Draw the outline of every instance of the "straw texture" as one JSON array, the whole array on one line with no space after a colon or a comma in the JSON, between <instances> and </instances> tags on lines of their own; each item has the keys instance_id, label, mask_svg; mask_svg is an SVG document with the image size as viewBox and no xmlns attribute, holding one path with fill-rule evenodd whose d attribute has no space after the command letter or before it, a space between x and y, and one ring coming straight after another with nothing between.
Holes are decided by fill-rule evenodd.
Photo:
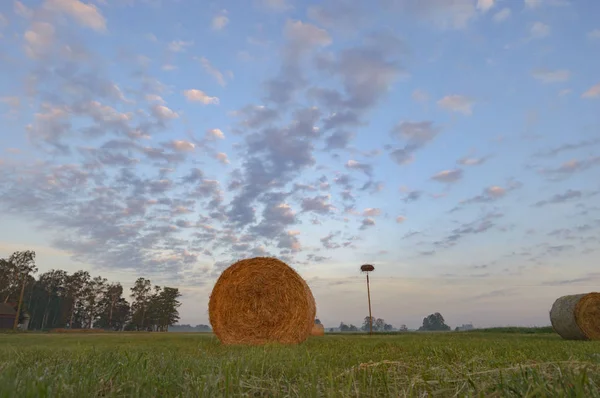
<instances>
[{"instance_id":1,"label":"straw texture","mask_svg":"<svg viewBox=\"0 0 600 398\"><path fill-rule=\"evenodd\" d=\"M225 270L216 282L209 300L209 317L214 333L223 344L238 344L259 345L274 342L286 344L297 344L307 339L311 332L316 314L316 304L309 287L299 274L286 264L278 259L269 257L257 257L238 261Z\"/></svg>"},{"instance_id":2,"label":"straw texture","mask_svg":"<svg viewBox=\"0 0 600 398\"><path fill-rule=\"evenodd\" d=\"M557 299L550 310L550 319L554 330L563 338L569 340L600 340L600 293L592 293L563 296Z\"/></svg>"}]
</instances>

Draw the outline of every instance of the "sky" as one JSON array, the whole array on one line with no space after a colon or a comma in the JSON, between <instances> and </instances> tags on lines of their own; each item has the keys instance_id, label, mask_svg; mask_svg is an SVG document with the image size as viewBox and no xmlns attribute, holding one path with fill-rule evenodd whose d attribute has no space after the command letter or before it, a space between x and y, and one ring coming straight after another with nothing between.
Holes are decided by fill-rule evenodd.
<instances>
[{"instance_id":1,"label":"sky","mask_svg":"<svg viewBox=\"0 0 600 398\"><path fill-rule=\"evenodd\" d=\"M182 290L181 323L208 323L208 297L219 274L237 259L273 255L293 267L309 283L317 303L317 315L328 328L343 322L359 325L368 312L365 276L358 271L365 262L376 266L370 277L373 314L396 326L419 327L427 315L440 311L450 326L549 325L548 312L556 297L598 290L600 283L600 38L600 2L593 0L336 0L312 1L290 0L199 1L185 0L69 0L17 1L0 1L0 258L19 250L36 250L39 272L58 268L73 272L81 268L129 287L139 276Z\"/></svg>"}]
</instances>

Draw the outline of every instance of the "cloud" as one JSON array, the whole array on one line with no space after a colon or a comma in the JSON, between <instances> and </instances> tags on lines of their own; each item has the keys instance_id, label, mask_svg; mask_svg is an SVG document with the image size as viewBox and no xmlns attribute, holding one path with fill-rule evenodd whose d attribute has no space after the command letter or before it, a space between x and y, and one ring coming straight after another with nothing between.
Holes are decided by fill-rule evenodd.
<instances>
[{"instance_id":1,"label":"cloud","mask_svg":"<svg viewBox=\"0 0 600 398\"><path fill-rule=\"evenodd\" d=\"M174 52L176 53L185 51L186 49L194 44L194 42L192 41L175 40L175 41L170 42L168 46L169 51Z\"/></svg>"},{"instance_id":2,"label":"cloud","mask_svg":"<svg viewBox=\"0 0 600 398\"><path fill-rule=\"evenodd\" d=\"M568 189L565 193L560 194L556 194L545 200L539 201L534 204L535 207L541 207L545 206L549 204L558 204L571 201L575 199L580 199L583 195L581 191L577 190L572 190Z\"/></svg>"},{"instance_id":3,"label":"cloud","mask_svg":"<svg viewBox=\"0 0 600 398\"><path fill-rule=\"evenodd\" d=\"M221 163L225 164L229 164L230 162L226 153L220 152L216 155L216 157Z\"/></svg>"},{"instance_id":4,"label":"cloud","mask_svg":"<svg viewBox=\"0 0 600 398\"><path fill-rule=\"evenodd\" d=\"M308 18L326 28L347 31L359 28L366 22L368 8L367 10L358 3L350 0L327 0L318 5L313 5L307 8L307 14Z\"/></svg>"},{"instance_id":5,"label":"cloud","mask_svg":"<svg viewBox=\"0 0 600 398\"><path fill-rule=\"evenodd\" d=\"M206 131L206 135L207 139L211 140L220 139L225 139L225 135L224 134L220 129L216 128L214 129L210 129Z\"/></svg>"},{"instance_id":6,"label":"cloud","mask_svg":"<svg viewBox=\"0 0 600 398\"><path fill-rule=\"evenodd\" d=\"M223 74L216 68L211 64L209 60L202 56L199 60L201 64L207 73L214 77L218 84L225 87L226 83Z\"/></svg>"},{"instance_id":7,"label":"cloud","mask_svg":"<svg viewBox=\"0 0 600 398\"><path fill-rule=\"evenodd\" d=\"M506 7L494 14L493 18L493 21L499 23L505 21L510 17L512 12L510 8Z\"/></svg>"},{"instance_id":8,"label":"cloud","mask_svg":"<svg viewBox=\"0 0 600 398\"><path fill-rule=\"evenodd\" d=\"M414 90L411 96L412 99L417 102L426 102L429 100L429 96L428 93L423 90L417 89L415 90Z\"/></svg>"},{"instance_id":9,"label":"cloud","mask_svg":"<svg viewBox=\"0 0 600 398\"><path fill-rule=\"evenodd\" d=\"M587 37L592 40L600 40L600 29L595 29L589 32L588 31Z\"/></svg>"},{"instance_id":10,"label":"cloud","mask_svg":"<svg viewBox=\"0 0 600 398\"><path fill-rule=\"evenodd\" d=\"M423 193L422 191L411 191L407 193L407 194L403 199L404 202L407 203L415 202L419 200L422 197Z\"/></svg>"},{"instance_id":11,"label":"cloud","mask_svg":"<svg viewBox=\"0 0 600 398\"><path fill-rule=\"evenodd\" d=\"M460 169L455 169L453 170L445 170L438 173L431 177L431 179L438 182L447 183L453 183L459 181L462 177L464 172Z\"/></svg>"},{"instance_id":12,"label":"cloud","mask_svg":"<svg viewBox=\"0 0 600 398\"><path fill-rule=\"evenodd\" d=\"M368 164L361 163L357 161L353 160L349 160L346 164L345 167L349 169L354 169L363 171L366 175L370 176L372 173L372 166Z\"/></svg>"},{"instance_id":13,"label":"cloud","mask_svg":"<svg viewBox=\"0 0 600 398\"><path fill-rule=\"evenodd\" d=\"M546 37L550 35L551 31L551 30L550 26L541 22L537 21L538 22L533 23L530 29L530 38L535 39L541 39Z\"/></svg>"},{"instance_id":14,"label":"cloud","mask_svg":"<svg viewBox=\"0 0 600 398\"><path fill-rule=\"evenodd\" d=\"M106 31L106 20L95 5L87 3L84 3L78 0L45 0L44 7L51 10L61 12L68 15L81 25L97 31Z\"/></svg>"},{"instance_id":15,"label":"cloud","mask_svg":"<svg viewBox=\"0 0 600 398\"><path fill-rule=\"evenodd\" d=\"M455 246L458 242L467 236L484 233L490 230L496 226L495 221L496 220L505 216L500 213L494 211L483 214L473 221L464 223L463 223L458 227L452 230L450 234L443 239L433 243L435 247L439 248Z\"/></svg>"},{"instance_id":16,"label":"cloud","mask_svg":"<svg viewBox=\"0 0 600 398\"><path fill-rule=\"evenodd\" d=\"M327 46L332 43L332 39L327 31L314 25L297 20L296 21L288 19L284 29L284 35L295 52L302 52L307 51L315 47L323 46Z\"/></svg>"},{"instance_id":17,"label":"cloud","mask_svg":"<svg viewBox=\"0 0 600 398\"><path fill-rule=\"evenodd\" d=\"M319 195L321 196L317 196L310 198L303 198L301 202L301 206L303 211L308 212L313 212L319 214L328 214L332 212L335 208L335 207L328 203L329 199L329 196Z\"/></svg>"},{"instance_id":18,"label":"cloud","mask_svg":"<svg viewBox=\"0 0 600 398\"><path fill-rule=\"evenodd\" d=\"M476 8L482 12L485 13L487 12L495 6L495 0L477 0L477 3Z\"/></svg>"},{"instance_id":19,"label":"cloud","mask_svg":"<svg viewBox=\"0 0 600 398\"><path fill-rule=\"evenodd\" d=\"M468 166L475 166L484 164L490 157L488 156L482 157L476 158L478 157L466 157L468 156L460 158L457 162L458 164Z\"/></svg>"},{"instance_id":20,"label":"cloud","mask_svg":"<svg viewBox=\"0 0 600 398\"><path fill-rule=\"evenodd\" d=\"M595 85L590 88L585 92L582 94L582 98L588 99L592 99L599 98L600 96L600 83Z\"/></svg>"},{"instance_id":21,"label":"cloud","mask_svg":"<svg viewBox=\"0 0 600 398\"><path fill-rule=\"evenodd\" d=\"M532 9L534 9L540 7L542 4L542 0L525 0L524 2L526 7Z\"/></svg>"},{"instance_id":22,"label":"cloud","mask_svg":"<svg viewBox=\"0 0 600 398\"><path fill-rule=\"evenodd\" d=\"M435 127L431 121L416 122L406 121L402 121L393 128L391 132L393 136L406 142L405 146L401 148L393 150L390 154L393 160L399 164L406 164L412 162L414 155L414 153L431 141L439 134L440 130L439 128Z\"/></svg>"},{"instance_id":23,"label":"cloud","mask_svg":"<svg viewBox=\"0 0 600 398\"><path fill-rule=\"evenodd\" d=\"M31 19L33 17L34 13L32 9L26 6L21 2L17 0L13 2L13 7L15 14L19 16L27 19Z\"/></svg>"},{"instance_id":24,"label":"cloud","mask_svg":"<svg viewBox=\"0 0 600 398\"><path fill-rule=\"evenodd\" d=\"M557 178L566 177L575 173L578 172L584 171L592 167L600 165L600 156L596 156L583 160L579 160L573 159L563 163L559 167L552 169L544 169L540 170L540 173L550 176L552 178Z\"/></svg>"},{"instance_id":25,"label":"cloud","mask_svg":"<svg viewBox=\"0 0 600 398\"><path fill-rule=\"evenodd\" d=\"M384 7L399 14L411 14L422 20L432 24L441 29L465 29L471 21L476 18L477 14L476 3L472 0L455 0L451 1L445 0L430 0L426 1L418 0L380 0ZM488 1L481 1L482 4L491 3Z\"/></svg>"},{"instance_id":26,"label":"cloud","mask_svg":"<svg viewBox=\"0 0 600 398\"><path fill-rule=\"evenodd\" d=\"M195 150L195 146L193 143L183 140L172 140L168 145L168 146L177 151L181 151L186 152L193 151Z\"/></svg>"},{"instance_id":27,"label":"cloud","mask_svg":"<svg viewBox=\"0 0 600 398\"><path fill-rule=\"evenodd\" d=\"M213 30L222 30L227 26L229 22L229 18L226 16L227 12L226 10L223 10L220 15L213 17L211 24Z\"/></svg>"},{"instance_id":28,"label":"cloud","mask_svg":"<svg viewBox=\"0 0 600 398\"><path fill-rule=\"evenodd\" d=\"M443 98L438 101L438 105L443 108L451 111L461 113L467 115L472 115L472 108L475 102L475 101L467 97L459 95L451 95Z\"/></svg>"},{"instance_id":29,"label":"cloud","mask_svg":"<svg viewBox=\"0 0 600 398\"><path fill-rule=\"evenodd\" d=\"M563 82L570 80L570 72L567 70L555 70L553 71L545 69L537 69L532 71L532 75L535 79L540 81L546 84L550 83Z\"/></svg>"},{"instance_id":30,"label":"cloud","mask_svg":"<svg viewBox=\"0 0 600 398\"><path fill-rule=\"evenodd\" d=\"M213 97L209 96L204 92L200 90L194 89L188 89L183 92L185 97L190 101L196 102L200 102L205 105L213 104L217 106L220 102L218 97Z\"/></svg>"},{"instance_id":31,"label":"cloud","mask_svg":"<svg viewBox=\"0 0 600 398\"><path fill-rule=\"evenodd\" d=\"M521 188L522 184L519 182L511 181L507 187L503 187L495 185L491 186L485 188L481 194L460 202L460 205L464 205L476 203L487 203L494 202L506 196L508 192Z\"/></svg>"},{"instance_id":32,"label":"cloud","mask_svg":"<svg viewBox=\"0 0 600 398\"><path fill-rule=\"evenodd\" d=\"M326 150L342 149L346 149L353 138L354 138L355 134L350 132L344 131L336 131L326 138Z\"/></svg>"},{"instance_id":33,"label":"cloud","mask_svg":"<svg viewBox=\"0 0 600 398\"><path fill-rule=\"evenodd\" d=\"M25 45L25 53L31 58L37 59L42 57L51 51L55 40L55 30L54 26L46 22L33 22L24 35Z\"/></svg>"},{"instance_id":34,"label":"cloud","mask_svg":"<svg viewBox=\"0 0 600 398\"><path fill-rule=\"evenodd\" d=\"M367 218L369 217L362 219L361 225L359 229L361 230L365 230L368 228L376 225L375 221L371 218Z\"/></svg>"},{"instance_id":35,"label":"cloud","mask_svg":"<svg viewBox=\"0 0 600 398\"><path fill-rule=\"evenodd\" d=\"M152 112L155 117L162 120L169 119L175 119L179 117L179 114L172 110L166 106L162 105L154 105L152 108Z\"/></svg>"},{"instance_id":36,"label":"cloud","mask_svg":"<svg viewBox=\"0 0 600 398\"><path fill-rule=\"evenodd\" d=\"M363 216L368 217L376 217L380 215L381 215L381 209L377 208L367 208L362 212Z\"/></svg>"},{"instance_id":37,"label":"cloud","mask_svg":"<svg viewBox=\"0 0 600 398\"><path fill-rule=\"evenodd\" d=\"M283 12L289 10L293 8L288 2L287 0L256 0L257 3L261 6L269 10L279 12Z\"/></svg>"},{"instance_id":38,"label":"cloud","mask_svg":"<svg viewBox=\"0 0 600 398\"><path fill-rule=\"evenodd\" d=\"M533 155L536 157L552 157L567 151L571 151L583 148L587 148L593 146L600 145L600 138L595 139L590 139L581 141L574 143L565 143L549 150L543 151L538 152Z\"/></svg>"}]
</instances>

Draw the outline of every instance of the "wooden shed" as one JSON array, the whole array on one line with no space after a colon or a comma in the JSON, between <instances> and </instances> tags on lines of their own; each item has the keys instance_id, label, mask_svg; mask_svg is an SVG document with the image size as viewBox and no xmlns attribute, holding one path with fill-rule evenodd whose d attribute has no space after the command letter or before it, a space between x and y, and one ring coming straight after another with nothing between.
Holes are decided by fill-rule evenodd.
<instances>
[{"instance_id":1,"label":"wooden shed","mask_svg":"<svg viewBox=\"0 0 600 398\"><path fill-rule=\"evenodd\" d=\"M6 303L0 303L0 329L13 329L14 323L15 318L17 314L13 306Z\"/></svg>"}]
</instances>

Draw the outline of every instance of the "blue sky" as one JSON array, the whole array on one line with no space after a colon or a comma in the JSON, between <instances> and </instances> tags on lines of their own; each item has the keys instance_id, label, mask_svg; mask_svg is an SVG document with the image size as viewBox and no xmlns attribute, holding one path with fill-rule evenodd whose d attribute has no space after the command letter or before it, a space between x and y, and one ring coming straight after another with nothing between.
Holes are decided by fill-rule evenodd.
<instances>
[{"instance_id":1,"label":"blue sky","mask_svg":"<svg viewBox=\"0 0 600 398\"><path fill-rule=\"evenodd\" d=\"M318 304L318 315L328 327L344 322L358 324L367 313L364 278L357 270L366 261L377 266L372 278L374 315L398 326L418 327L425 316L439 310L452 326L471 321L480 326L548 324L547 311L559 295L595 290L600 279L597 268L599 240L600 92L600 3L593 1L541 0L379 0L374 2L269 0L200 2L180 0L46 0L0 3L0 204L3 216L0 232L0 257L25 248L38 251L38 269L86 269L127 285L140 276L180 288L184 294L181 311L183 323L206 323L208 294L221 271L237 259L260 255L279 256L308 280Z\"/></svg>"}]
</instances>

